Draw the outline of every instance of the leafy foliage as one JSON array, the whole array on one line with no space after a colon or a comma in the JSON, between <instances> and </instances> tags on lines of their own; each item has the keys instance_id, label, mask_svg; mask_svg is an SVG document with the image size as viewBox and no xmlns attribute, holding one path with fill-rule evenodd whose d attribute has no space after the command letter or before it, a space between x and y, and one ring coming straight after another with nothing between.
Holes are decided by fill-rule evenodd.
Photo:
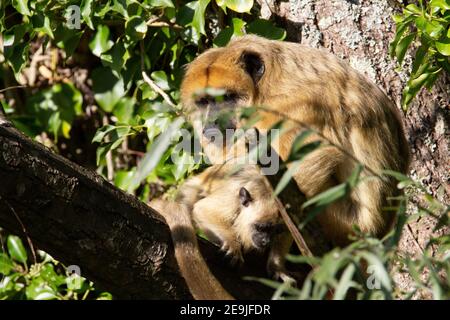
<instances>
[{"instance_id":1,"label":"leafy foliage","mask_svg":"<svg viewBox=\"0 0 450 320\"><path fill-rule=\"evenodd\" d=\"M75 299L75 300L98 299L104 300L111 299L111 295L107 293L98 292L94 289L93 284L82 277L75 274L68 274L62 265L47 254L38 250L39 262L35 263L31 263L26 249L19 237L12 235L7 235L6 240L7 250L0 253L0 300L9 299L50 300L56 299L61 300Z\"/></svg>"},{"instance_id":2,"label":"leafy foliage","mask_svg":"<svg viewBox=\"0 0 450 320\"><path fill-rule=\"evenodd\" d=\"M330 299L339 300L348 298L357 299L409 299L416 298L416 293L434 299L446 300L450 298L450 235L432 237L428 242L423 250L423 254L414 256L400 250L398 246L401 234L405 229L405 225L419 216L430 216L438 221L434 231L438 231L450 224L449 218L450 207L439 202L428 194L425 188L419 183L397 172L386 171L384 175L395 177L398 181L398 187L411 189L405 194L410 194L413 190L420 195L426 206L422 207L412 202L409 196L403 196L398 199L401 203L396 207L388 208L397 218L397 223L394 229L382 239L372 238L355 228L354 242L344 248L336 248L320 257L310 257L289 255L288 260L294 263L306 264L313 267L311 271L300 288L293 287L290 283L280 283L271 280L258 278L248 278L248 280L258 281L275 289L273 299ZM344 194L339 186L324 192L308 202L329 204L346 195L358 184L360 168L357 168L347 183L348 188ZM415 285L410 291L405 291L396 284L395 274L404 274L412 278ZM417 214L407 216L406 211L407 204L415 206ZM314 215L318 212L311 211L309 215ZM306 222L301 222L300 229L304 226ZM306 221L312 218L307 216ZM305 207L310 204L305 203Z\"/></svg>"},{"instance_id":3,"label":"leafy foliage","mask_svg":"<svg viewBox=\"0 0 450 320\"><path fill-rule=\"evenodd\" d=\"M390 46L390 53L392 57L396 57L399 64L402 64L407 51L417 40L420 44L416 51L409 80L404 90L402 105L405 110L409 104L423 86L430 90L441 72L450 72L450 65L449 61L450 51L450 33L449 29L450 21L450 0L437 0L425 1L419 0L419 7L415 4L410 4L405 7L402 14L393 16L396 24L396 34Z\"/></svg>"}]
</instances>

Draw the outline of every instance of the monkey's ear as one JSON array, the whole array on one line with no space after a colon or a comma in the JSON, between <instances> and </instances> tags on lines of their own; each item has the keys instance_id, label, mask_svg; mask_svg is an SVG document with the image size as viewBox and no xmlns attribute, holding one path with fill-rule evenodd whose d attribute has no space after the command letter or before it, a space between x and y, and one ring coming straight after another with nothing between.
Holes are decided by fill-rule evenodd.
<instances>
[{"instance_id":1,"label":"monkey's ear","mask_svg":"<svg viewBox=\"0 0 450 320\"><path fill-rule=\"evenodd\" d=\"M240 202L243 206L247 207L250 203L252 200L251 196L249 192L245 187L241 187L239 192L239 196Z\"/></svg>"},{"instance_id":2,"label":"monkey's ear","mask_svg":"<svg viewBox=\"0 0 450 320\"><path fill-rule=\"evenodd\" d=\"M243 65L245 70L252 78L255 84L260 80L263 75L265 71L265 66L263 61L260 55L254 52L246 51L245 50L242 54L240 59Z\"/></svg>"}]
</instances>

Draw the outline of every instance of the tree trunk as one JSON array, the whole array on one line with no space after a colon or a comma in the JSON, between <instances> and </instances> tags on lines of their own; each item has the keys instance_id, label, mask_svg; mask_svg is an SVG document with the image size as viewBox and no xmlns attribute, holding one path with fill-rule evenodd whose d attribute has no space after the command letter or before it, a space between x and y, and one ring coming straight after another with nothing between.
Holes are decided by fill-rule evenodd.
<instances>
[{"instance_id":1,"label":"tree trunk","mask_svg":"<svg viewBox=\"0 0 450 320\"><path fill-rule=\"evenodd\" d=\"M287 29L287 40L305 44L315 47L322 47L349 62L352 67L364 74L382 88L400 109L401 93L408 79L413 55L409 52L406 56L402 71L397 71L397 62L391 59L388 52L389 44L395 32L395 24L392 19L392 15L401 11L398 1L376 0L293 0L289 1L267 0L258 0L261 6L261 15L265 18L271 17ZM450 137L448 133L450 121L450 79L448 74L443 74L429 93L424 89L413 101L403 119L412 155L412 162L410 168L410 175L424 184L432 195L442 202L450 204L450 156ZM417 243L423 248L429 239L436 221L422 218L410 224L412 232L405 232L400 245L401 249L413 254L419 254Z\"/></svg>"}]
</instances>

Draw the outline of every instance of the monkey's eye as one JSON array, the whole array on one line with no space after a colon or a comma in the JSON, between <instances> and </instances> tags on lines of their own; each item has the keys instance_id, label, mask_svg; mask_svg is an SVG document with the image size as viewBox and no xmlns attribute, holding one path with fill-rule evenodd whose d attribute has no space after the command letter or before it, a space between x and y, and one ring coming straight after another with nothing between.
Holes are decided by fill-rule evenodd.
<instances>
[{"instance_id":1,"label":"monkey's eye","mask_svg":"<svg viewBox=\"0 0 450 320\"><path fill-rule=\"evenodd\" d=\"M266 223L256 223L254 226L255 230L259 232L267 233L271 233L274 227L274 225L273 224L269 222L264 222Z\"/></svg>"},{"instance_id":2,"label":"monkey's eye","mask_svg":"<svg viewBox=\"0 0 450 320\"><path fill-rule=\"evenodd\" d=\"M228 92L223 96L224 102L229 103L233 103L237 101L239 96L238 95L236 92Z\"/></svg>"}]
</instances>

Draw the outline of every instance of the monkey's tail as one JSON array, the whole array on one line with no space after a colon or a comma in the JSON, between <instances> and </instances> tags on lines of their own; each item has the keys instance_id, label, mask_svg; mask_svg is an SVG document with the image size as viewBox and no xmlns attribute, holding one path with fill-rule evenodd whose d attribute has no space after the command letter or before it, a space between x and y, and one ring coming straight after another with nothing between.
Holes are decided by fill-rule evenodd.
<instances>
[{"instance_id":1,"label":"monkey's tail","mask_svg":"<svg viewBox=\"0 0 450 320\"><path fill-rule=\"evenodd\" d=\"M179 203L161 200L151 201L150 206L163 215L170 228L175 251L175 256L181 272L189 288L191 293L196 300L235 300L222 286L211 272L208 267L200 252L194 227L192 222L190 213L187 207Z\"/></svg>"}]
</instances>

